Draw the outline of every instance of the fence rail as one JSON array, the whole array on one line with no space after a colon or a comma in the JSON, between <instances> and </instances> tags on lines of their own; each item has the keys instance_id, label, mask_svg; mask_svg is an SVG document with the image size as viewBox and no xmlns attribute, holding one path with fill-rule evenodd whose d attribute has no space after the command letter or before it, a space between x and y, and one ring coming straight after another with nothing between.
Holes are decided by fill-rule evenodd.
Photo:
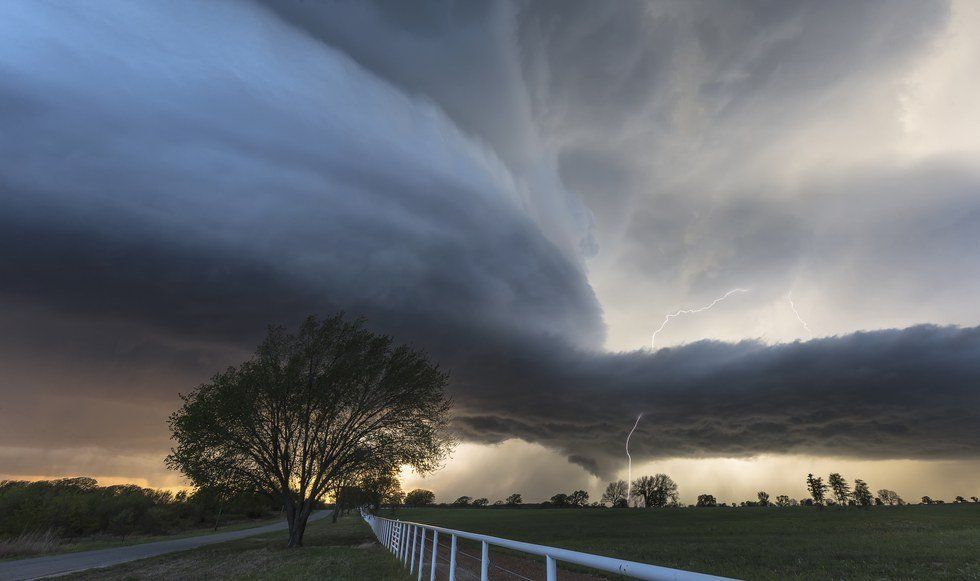
<instances>
[{"instance_id":1,"label":"fence rail","mask_svg":"<svg viewBox=\"0 0 980 581\"><path fill-rule=\"evenodd\" d=\"M456 581L457 557L457 539L461 538L481 543L480 571L481 581L488 581L490 564L489 547L496 546L544 558L547 581L557 581L557 562L564 562L639 579L658 581L696 581L723 580L727 578L691 572L529 543L412 522L389 519L372 515L362 510L361 514L382 545L391 551L411 573L417 572L417 581L422 581L424 569L428 568L430 581L435 581L440 544L440 535L450 537L449 556L449 581Z\"/></svg>"}]
</instances>

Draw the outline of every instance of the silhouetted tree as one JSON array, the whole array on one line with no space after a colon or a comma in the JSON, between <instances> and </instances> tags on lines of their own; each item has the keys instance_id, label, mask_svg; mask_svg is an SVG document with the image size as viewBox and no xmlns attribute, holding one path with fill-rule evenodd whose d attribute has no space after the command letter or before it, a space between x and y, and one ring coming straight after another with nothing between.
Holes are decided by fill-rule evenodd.
<instances>
[{"instance_id":1,"label":"silhouetted tree","mask_svg":"<svg viewBox=\"0 0 980 581\"><path fill-rule=\"evenodd\" d=\"M829 476L828 483L833 493L837 503L842 506L846 505L850 496L850 486L840 473L831 473Z\"/></svg>"},{"instance_id":2,"label":"silhouetted tree","mask_svg":"<svg viewBox=\"0 0 980 581\"><path fill-rule=\"evenodd\" d=\"M624 479L608 483L606 490L601 497L602 502L610 505L615 508L625 508L628 504L627 496L628 490L627 482Z\"/></svg>"},{"instance_id":3,"label":"silhouetted tree","mask_svg":"<svg viewBox=\"0 0 980 581\"><path fill-rule=\"evenodd\" d=\"M507 505L514 506L522 504L522 495L518 493L515 493L507 497L505 501Z\"/></svg>"},{"instance_id":4,"label":"silhouetted tree","mask_svg":"<svg viewBox=\"0 0 980 581\"><path fill-rule=\"evenodd\" d=\"M866 483L860 479L855 479L854 484L854 490L852 495L856 504L863 506L871 506L873 502L873 497Z\"/></svg>"},{"instance_id":5,"label":"silhouetted tree","mask_svg":"<svg viewBox=\"0 0 980 581\"><path fill-rule=\"evenodd\" d=\"M569 505L569 495L562 493L557 493L556 495L552 496L550 500L551 504L556 507L561 508L565 507Z\"/></svg>"},{"instance_id":6,"label":"silhouetted tree","mask_svg":"<svg viewBox=\"0 0 980 581\"><path fill-rule=\"evenodd\" d=\"M653 476L644 476L639 478L632 483L631 492L634 497L642 498L646 507L663 507L677 503L678 495L677 491L678 489L677 485L667 474L657 474Z\"/></svg>"},{"instance_id":7,"label":"silhouetted tree","mask_svg":"<svg viewBox=\"0 0 980 581\"><path fill-rule=\"evenodd\" d=\"M905 504L904 500L894 491L886 489L880 489L877 493L877 497L883 505L894 506Z\"/></svg>"},{"instance_id":8,"label":"silhouetted tree","mask_svg":"<svg viewBox=\"0 0 980 581\"><path fill-rule=\"evenodd\" d=\"M405 499L405 504L412 507L421 507L430 505L434 503L435 497L434 493L431 491L423 489L415 489L406 494Z\"/></svg>"},{"instance_id":9,"label":"silhouetted tree","mask_svg":"<svg viewBox=\"0 0 980 581\"><path fill-rule=\"evenodd\" d=\"M921 497L921 503L924 504L930 505L934 503L934 501L928 496L925 496Z\"/></svg>"},{"instance_id":10,"label":"silhouetted tree","mask_svg":"<svg viewBox=\"0 0 980 581\"><path fill-rule=\"evenodd\" d=\"M699 507L713 507L717 506L716 498L712 495L708 494L701 494L697 497L696 506Z\"/></svg>"},{"instance_id":11,"label":"silhouetted tree","mask_svg":"<svg viewBox=\"0 0 980 581\"><path fill-rule=\"evenodd\" d=\"M251 359L216 375L183 398L183 405L168 419L176 447L167 458L167 465L182 472L195 486L212 486L232 491L257 491L276 496L285 507L289 529L288 547L301 547L308 518L316 503L351 474L392 470L408 464L425 473L437 467L452 443L445 435L451 404L444 392L449 378L422 353L394 345L390 338L367 331L361 321L349 322L339 315L321 322L310 316L295 335L273 326Z\"/></svg>"},{"instance_id":12,"label":"silhouetted tree","mask_svg":"<svg viewBox=\"0 0 980 581\"><path fill-rule=\"evenodd\" d=\"M472 505L473 506L482 508L488 506L489 502L487 498L480 498L473 500Z\"/></svg>"},{"instance_id":13,"label":"silhouetted tree","mask_svg":"<svg viewBox=\"0 0 980 581\"><path fill-rule=\"evenodd\" d=\"M776 505L779 507L787 507L791 506L795 504L795 500L791 499L786 495L778 495L776 499Z\"/></svg>"},{"instance_id":14,"label":"silhouetted tree","mask_svg":"<svg viewBox=\"0 0 980 581\"><path fill-rule=\"evenodd\" d=\"M820 477L815 477L811 474L808 474L806 482L806 487L812 498L815 505L822 506L825 501L825 497L828 487Z\"/></svg>"},{"instance_id":15,"label":"silhouetted tree","mask_svg":"<svg viewBox=\"0 0 980 581\"><path fill-rule=\"evenodd\" d=\"M588 502L589 495L587 491L581 490L577 490L568 496L568 501L569 505L577 507L583 507L587 506Z\"/></svg>"},{"instance_id":16,"label":"silhouetted tree","mask_svg":"<svg viewBox=\"0 0 980 581\"><path fill-rule=\"evenodd\" d=\"M468 496L464 496L458 497L452 504L455 506L469 506L472 499Z\"/></svg>"},{"instance_id":17,"label":"silhouetted tree","mask_svg":"<svg viewBox=\"0 0 980 581\"><path fill-rule=\"evenodd\" d=\"M759 506L765 507L770 506L770 498L768 493L760 490L757 494L758 502Z\"/></svg>"},{"instance_id":18,"label":"silhouetted tree","mask_svg":"<svg viewBox=\"0 0 980 581\"><path fill-rule=\"evenodd\" d=\"M404 497L398 476L398 470L393 468L363 472L356 482L356 486L361 492L364 503L380 507L386 505L394 509L403 502Z\"/></svg>"}]
</instances>

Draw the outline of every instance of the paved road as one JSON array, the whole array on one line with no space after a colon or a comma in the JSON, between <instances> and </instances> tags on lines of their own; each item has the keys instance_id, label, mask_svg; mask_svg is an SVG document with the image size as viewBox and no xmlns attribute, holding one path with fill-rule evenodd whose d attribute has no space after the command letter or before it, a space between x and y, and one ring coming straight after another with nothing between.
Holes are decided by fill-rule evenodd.
<instances>
[{"instance_id":1,"label":"paved road","mask_svg":"<svg viewBox=\"0 0 980 581\"><path fill-rule=\"evenodd\" d=\"M286 522L281 522L268 525L228 532L202 535L91 551L79 552L0 562L0 581L32 579L61 575L93 568L99 568L160 555L243 538L263 533L286 529ZM321 510L311 515L310 522L329 516L330 510Z\"/></svg>"}]
</instances>

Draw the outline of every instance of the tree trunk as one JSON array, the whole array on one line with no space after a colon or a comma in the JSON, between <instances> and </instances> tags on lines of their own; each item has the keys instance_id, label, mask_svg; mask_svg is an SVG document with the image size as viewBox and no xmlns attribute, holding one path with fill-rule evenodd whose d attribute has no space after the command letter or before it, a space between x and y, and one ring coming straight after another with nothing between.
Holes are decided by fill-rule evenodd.
<instances>
[{"instance_id":1,"label":"tree trunk","mask_svg":"<svg viewBox=\"0 0 980 581\"><path fill-rule=\"evenodd\" d=\"M340 502L336 503L334 509L332 513L332 523L336 523L340 514L342 509L341 510Z\"/></svg>"},{"instance_id":2,"label":"tree trunk","mask_svg":"<svg viewBox=\"0 0 980 581\"><path fill-rule=\"evenodd\" d=\"M289 541L287 547L292 548L303 547L303 538L308 519L312 510L312 501L305 501L298 506L292 507L287 507L287 512L289 515Z\"/></svg>"},{"instance_id":3,"label":"tree trunk","mask_svg":"<svg viewBox=\"0 0 980 581\"><path fill-rule=\"evenodd\" d=\"M220 523L220 519L222 512L223 508L223 504L219 504L218 510L216 514L215 524L214 529L214 531L217 531L219 527Z\"/></svg>"}]
</instances>

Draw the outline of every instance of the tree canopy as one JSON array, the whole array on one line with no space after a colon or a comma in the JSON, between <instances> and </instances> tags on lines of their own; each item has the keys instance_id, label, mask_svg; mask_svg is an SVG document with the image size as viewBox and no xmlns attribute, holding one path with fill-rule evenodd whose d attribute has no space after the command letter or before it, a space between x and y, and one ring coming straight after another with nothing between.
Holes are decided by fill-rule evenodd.
<instances>
[{"instance_id":1,"label":"tree canopy","mask_svg":"<svg viewBox=\"0 0 980 581\"><path fill-rule=\"evenodd\" d=\"M624 480L618 480L608 484L606 489L601 498L602 503L606 503L615 508L623 508L627 507L628 499L627 500L628 490L627 482Z\"/></svg>"},{"instance_id":2,"label":"tree canopy","mask_svg":"<svg viewBox=\"0 0 980 581\"><path fill-rule=\"evenodd\" d=\"M252 357L237 367L230 367L182 398L183 404L168 420L176 445L167 459L168 466L185 474L195 485L234 490L256 490L273 496L284 504L289 524L289 546L300 546L313 501L373 474L389 474L406 464L423 474L437 467L453 444L446 433L452 403L445 393L449 377L422 352L394 344L391 338L368 331L361 320L349 321L341 314L321 321L309 316L294 335L279 327L272 327Z\"/></svg>"},{"instance_id":3,"label":"tree canopy","mask_svg":"<svg viewBox=\"0 0 980 581\"><path fill-rule=\"evenodd\" d=\"M633 481L631 488L631 494L635 497L642 498L646 507L663 507L677 504L678 498L678 486L667 474L657 474L653 476L644 476Z\"/></svg>"},{"instance_id":4,"label":"tree canopy","mask_svg":"<svg viewBox=\"0 0 980 581\"><path fill-rule=\"evenodd\" d=\"M405 498L405 502L408 506L415 507L420 507L433 504L435 500L435 496L433 492L425 489L415 489L406 494Z\"/></svg>"}]
</instances>

